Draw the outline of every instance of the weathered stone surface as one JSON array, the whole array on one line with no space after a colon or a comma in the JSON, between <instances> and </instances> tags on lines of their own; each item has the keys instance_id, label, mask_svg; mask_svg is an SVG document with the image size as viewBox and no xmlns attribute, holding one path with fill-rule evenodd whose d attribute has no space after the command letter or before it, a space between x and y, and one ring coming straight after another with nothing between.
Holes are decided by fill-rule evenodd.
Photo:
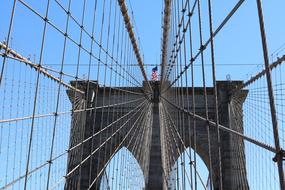
<instances>
[{"instance_id":1,"label":"weathered stone surface","mask_svg":"<svg viewBox=\"0 0 285 190\"><path fill-rule=\"evenodd\" d=\"M92 189L99 189L100 183L100 176L96 174L103 169L108 159L122 147L127 147L131 151L143 170L146 184L146 189L150 190L157 189L166 189L166 183L165 179L169 173L163 174L161 143L162 142L160 134L163 126L161 126L159 108L160 101L159 92L159 83L152 83L155 90L152 99L152 124L145 131L135 130L132 135L135 137L139 135L142 143L139 145L131 143L131 138L127 138L123 144L118 144L125 136L128 131L131 130L131 124L126 126L109 141L87 161L83 164L81 168L68 177L66 181L65 189L81 189L85 190L95 179L98 179ZM246 174L246 168L244 150L244 143L242 139L236 136L220 130L221 148L221 162L223 177L223 189L230 190L249 189ZM103 127L107 126L118 118L137 107L143 100L115 107L78 112L72 114L70 148L100 131ZM241 83L238 81L231 82L227 81L222 81L218 83L219 119L219 123L230 128L243 133L242 118L242 112L242 104L246 97L247 92L243 91L231 98L229 92L234 86ZM90 96L86 97L81 96L68 92L71 102L76 98L76 109L90 108L137 99L138 95L129 94L125 101L122 92L114 91L110 88L100 88L94 80L88 85L84 82L80 81L76 87L89 92ZM68 158L68 173L103 142L119 127L129 118L125 118L109 128L99 135L95 135L93 139L86 142L81 146L73 151L70 151ZM196 119L197 153L209 168L208 145L206 127L207 123ZM219 179L218 170L218 154L217 131L215 127L210 127L211 153L213 173L214 173L213 183L215 189L219 189L218 184ZM181 125L178 126L180 131L184 130L184 139L186 147L194 148L193 119L189 116L185 116ZM196 114L203 116L205 115L203 92L203 88L195 88L195 104ZM185 109L192 110L192 93L191 88L179 88L183 97L183 104ZM209 118L214 121L215 116L213 88L207 88L207 95L209 107ZM171 169L180 155L177 152L173 142L169 146L173 149L172 153L174 158L168 166L164 166L166 171L171 171ZM122 89L140 92L145 88L130 88L125 87ZM130 123L134 123L141 111L138 111ZM176 120L180 119L174 113L170 113ZM181 143L178 145L183 153L184 149ZM73 81L72 85L76 85ZM177 138L177 142L181 142ZM173 91L178 90L174 88Z\"/></svg>"}]
</instances>

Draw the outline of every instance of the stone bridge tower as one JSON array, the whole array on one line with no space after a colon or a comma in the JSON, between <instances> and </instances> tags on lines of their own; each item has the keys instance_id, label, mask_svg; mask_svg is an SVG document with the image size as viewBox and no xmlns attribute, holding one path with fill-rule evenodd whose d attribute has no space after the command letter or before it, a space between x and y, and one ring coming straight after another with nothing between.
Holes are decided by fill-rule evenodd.
<instances>
[{"instance_id":1,"label":"stone bridge tower","mask_svg":"<svg viewBox=\"0 0 285 190\"><path fill-rule=\"evenodd\" d=\"M68 95L76 110L85 109L86 111L73 113L72 118L70 140L70 147L80 144L83 145L69 152L67 174L71 171L87 157L92 153L92 158L84 162L79 169L66 179L65 190L80 189L84 190L88 188L91 181L97 181L92 188L95 190L99 189L101 179L106 161L110 158L122 147L127 147L137 160L143 171L146 190L153 190L166 189L168 178L172 167L180 155L177 153L175 143L171 142L170 147L176 155L172 155L175 159L171 160L169 168L164 167L162 161L162 157L169 158L162 149L161 131L165 127L160 120L161 110L161 102L164 101L159 92L159 82L151 82L154 90L152 97L144 107L140 106L145 99L144 97L137 101L143 88L136 88L132 87L130 90L139 94L130 94L127 101L134 101L130 104L124 104L113 107L105 106L117 103L112 101L122 97L120 93L109 88L102 88L94 81L86 82L78 80L76 85L74 81L71 84L88 93L88 97L68 91ZM220 130L221 148L221 162L223 177L223 186L225 190L245 190L249 189L247 180L246 165L243 140L234 135ZM232 97L230 93L231 89L242 82L239 81L218 81L218 93L220 124L229 128L243 133L243 121L242 114L235 113L242 113L242 105L247 95L247 91L242 91ZM197 153L205 163L209 168L208 148L207 144L206 127L207 123L197 119L196 124L197 148L196 146ZM215 189L218 189L218 149L216 129L210 126L213 176L213 184ZM126 114L134 109L135 117L132 117L130 123L137 124L136 130L132 131L132 137L140 136L141 144L129 143L133 140L129 137L119 144L131 129L131 125L126 125L113 136L114 140L109 140L104 145L100 145L130 118L124 117L117 123L117 119ZM196 114L204 116L205 112L202 88L196 87L194 91L195 93L195 103ZM209 116L211 120L215 117L213 88L207 88L207 95L209 106ZM185 116L184 126L179 126L184 132L186 137L190 136L193 137L192 123L189 123ZM140 125L145 124L140 118L150 117L148 125L145 131L140 131ZM187 148L195 142L190 142L190 138L185 138L185 144ZM108 98L112 102L103 101L103 96L114 96L117 98ZM184 87L182 91L191 93L191 88ZM141 117L142 109L148 109ZM102 131L102 126L111 126ZM190 110L193 108L185 106L185 108ZM169 112L176 112L178 111L174 109ZM125 86L123 90L129 90ZM186 151L182 147L181 152ZM183 96L186 103L186 96ZM97 109L93 109L96 105Z\"/></svg>"}]
</instances>

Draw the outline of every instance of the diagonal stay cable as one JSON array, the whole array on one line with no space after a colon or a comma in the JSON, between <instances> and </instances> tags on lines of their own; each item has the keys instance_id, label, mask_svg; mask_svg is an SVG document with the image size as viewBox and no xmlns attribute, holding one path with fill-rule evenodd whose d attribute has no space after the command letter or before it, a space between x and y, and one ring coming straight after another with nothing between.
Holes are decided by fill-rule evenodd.
<instances>
[{"instance_id":1,"label":"diagonal stay cable","mask_svg":"<svg viewBox=\"0 0 285 190\"><path fill-rule=\"evenodd\" d=\"M119 149L124 142L127 137L128 137L135 125L138 121L140 117L139 116L133 125L131 129L132 130L129 130L127 134L116 149L109 160L103 167L103 169L98 173L102 173L102 172L106 167L112 158ZM74 173L71 171L76 171L74 169L69 172L66 176L63 176L60 180L55 183L51 189L50 187L50 190L54 189L57 185L58 184L65 180L66 180L71 173ZM82 165L84 160L85 163L86 159L86 158L78 165L76 166ZM96 153L95 152L98 148L95 150L90 154L92 154ZM142 117L143 112L139 114L141 115ZM99 175L95 178L95 182L97 177L98 178ZM91 156L91 155L90 156L89 154L87 158ZM143 107L142 105L141 109ZM120 129L122 127L121 125ZM112 134L111 138L113 136ZM147 107L146 105L145 108ZM130 120L129 118L128 121ZM138 124L137 126L139 126Z\"/></svg>"},{"instance_id":2,"label":"diagonal stay cable","mask_svg":"<svg viewBox=\"0 0 285 190\"><path fill-rule=\"evenodd\" d=\"M84 163L94 154L104 145L116 134L130 121L132 117L134 117L134 114L131 118L130 116L125 123L121 126L109 137L102 143L89 155L83 160L75 167L70 171L67 173L65 177L67 178L68 177L73 173ZM91 136L92 137L98 134L107 128L106 126L105 128ZM139 112L138 111L142 109L143 107L144 106L140 106L139 110L137 110L135 114ZM79 145L77 145L71 148L73 149L77 146ZM148 101L144 101L144 105L146 102ZM90 138L91 137L87 138L90 139Z\"/></svg>"},{"instance_id":3,"label":"diagonal stay cable","mask_svg":"<svg viewBox=\"0 0 285 190\"><path fill-rule=\"evenodd\" d=\"M76 148L87 142L108 128L112 126L120 121L124 118L130 115L135 110L139 108L141 109L143 106L147 101L146 100L140 104L135 108L131 111L127 113L121 117L116 120L105 127L100 131L99 131L91 136L87 138L81 142L75 145L57 156L56 156L50 160L47 161L43 164L33 169L28 172L29 175L37 171L42 168L48 164L48 162L52 162L70 152ZM0 188L1 189L6 189L6 188L11 186L19 181L24 178L25 178L26 175L23 175L19 177L6 185ZM132 116L128 117L130 118L134 117Z\"/></svg>"},{"instance_id":4,"label":"diagonal stay cable","mask_svg":"<svg viewBox=\"0 0 285 190\"><path fill-rule=\"evenodd\" d=\"M245 0L240 0L234 7L221 23L215 31L214 30L213 37L215 37L217 35L224 26L235 13ZM200 49L198 53L192 58L191 58L190 62L186 68L185 66L185 70L180 74L182 74L189 68L190 64L192 64L198 57L200 53L206 49L210 42L210 37L204 45L203 44L203 49ZM196 0L195 3L193 6L192 10L189 14L189 18L187 23L186 24L185 30L187 30L188 25L190 24L190 20L193 14L194 9L197 2ZM183 32L182 39L186 38L185 37L185 34ZM180 48L180 43L178 49L179 50ZM176 80L178 80L177 78Z\"/></svg>"},{"instance_id":5,"label":"diagonal stay cable","mask_svg":"<svg viewBox=\"0 0 285 190\"><path fill-rule=\"evenodd\" d=\"M58 112L57 115L63 115L71 113L78 113L86 111L97 110L105 108L115 107L119 106L133 103L138 101L144 99L144 97L133 100L119 103L117 103L109 105L95 107L84 109L80 109L74 110L63 112ZM26 116L18 118L5 119L1 120L0 119L0 123L5 123L16 122L24 120L31 119L32 117L37 118L42 118L52 116L54 116L55 113L53 111L52 113L40 114L33 116Z\"/></svg>"},{"instance_id":6,"label":"diagonal stay cable","mask_svg":"<svg viewBox=\"0 0 285 190\"><path fill-rule=\"evenodd\" d=\"M185 150L187 149L187 148L184 141L183 140L177 128L178 128L175 124L171 116L170 115L170 114L166 109L164 105L162 103L164 111L167 115L167 116L170 120L171 121L170 126L172 126L175 131L176 135L177 133L178 138L181 142ZM202 180L201 176L197 170L195 171L205 190L206 190L206 186L205 186L203 181ZM176 146L179 146L176 144L178 144L175 139L173 135L174 132L173 132L171 128L172 133L171 133L173 137L173 139L175 142ZM190 155L188 151L185 151L187 155L190 160L191 163L192 161L190 158ZM180 155L181 153L181 152L179 148L178 148ZM192 163L195 167L196 163Z\"/></svg>"},{"instance_id":7,"label":"diagonal stay cable","mask_svg":"<svg viewBox=\"0 0 285 190\"><path fill-rule=\"evenodd\" d=\"M0 50L3 49L8 49L8 54L7 52L6 58L8 58L22 62L37 70L49 78L53 80L58 83L60 83L64 86L66 87L82 94L84 94L84 92L68 84L63 81L59 81L59 79L48 72L48 71L73 78L77 80L79 80L88 81L88 80L67 73L63 71L58 71L54 69L48 67L42 66L44 65L39 66L38 64L34 63L27 58L18 53L14 50L10 48L6 48L8 47L3 43L0 42ZM135 81L138 83L136 84L127 80L128 81L132 84L138 87L139 87L140 83L138 81L134 80ZM113 71L113 67L109 65L109 68ZM128 72L126 71L129 77L130 76L133 77L133 75L128 74ZM103 65L107 65L109 64L106 64L101 61L99 62L104 64ZM5 54L0 54L0 56L4 57ZM113 72L118 73L117 69ZM125 79L124 77L123 77L119 74L121 77Z\"/></svg>"},{"instance_id":8,"label":"diagonal stay cable","mask_svg":"<svg viewBox=\"0 0 285 190\"><path fill-rule=\"evenodd\" d=\"M205 50L210 43L210 39L212 38L209 38L203 46L203 49L200 49L197 53L190 61L187 66L183 69L179 75L162 93L166 91L172 86L173 86L180 77L187 71L191 64L193 64L198 57L201 53L201 52ZM224 19L220 24L217 29L213 32L213 38L217 35L230 19L236 12L239 8L244 2L246 0L239 0L238 2L230 12ZM183 36L184 38L184 33Z\"/></svg>"},{"instance_id":9,"label":"diagonal stay cable","mask_svg":"<svg viewBox=\"0 0 285 190\"><path fill-rule=\"evenodd\" d=\"M13 5L12 11L9 24L9 28L7 36L7 40L6 42L7 46L9 46L10 40L10 36L12 32L13 25L15 12L17 2L19 1L15 0L14 0ZM1 70L0 77L0 86L1 86L4 73L5 66L6 62L6 57L8 53L8 49L6 49L4 54L3 59Z\"/></svg>"},{"instance_id":10,"label":"diagonal stay cable","mask_svg":"<svg viewBox=\"0 0 285 190\"><path fill-rule=\"evenodd\" d=\"M185 6L182 10L182 17L180 21L179 20L178 28L178 32L175 33L176 40L175 41L173 44L173 49L170 51L176 54L170 56L169 63L171 63L169 67L168 65L167 71L168 71L167 79L169 76L170 72L171 72L173 67L175 63L174 58L177 57L178 52L181 48L181 44L185 39L185 34L187 31L189 25L190 28L191 21L195 8L197 4L198 0L195 0L191 9L190 11L190 4L188 0L185 4ZM188 3L188 12L187 16L189 17L185 26L185 17L186 7ZM182 39L178 40L178 35L180 38L180 32L181 26L183 27L182 33L183 33L181 38ZM175 50L176 48L177 46L177 50ZM183 26L182 24L183 22Z\"/></svg>"},{"instance_id":11,"label":"diagonal stay cable","mask_svg":"<svg viewBox=\"0 0 285 190\"><path fill-rule=\"evenodd\" d=\"M258 73L254 76L250 78L250 79L239 86L238 86L234 89L232 90L232 94L233 94L242 89L248 86L253 83L257 80L261 78L262 76L266 75L266 69L263 69L262 71ZM283 56L279 58L274 62L269 65L270 70L272 70L283 63L285 60L285 55L283 55Z\"/></svg>"},{"instance_id":12,"label":"diagonal stay cable","mask_svg":"<svg viewBox=\"0 0 285 190\"><path fill-rule=\"evenodd\" d=\"M247 136L241 133L231 129L227 128L227 127L220 124L218 126L221 130L226 131L232 134L242 137L243 139L256 145L271 152L276 153L276 149L271 146L270 146L250 137ZM203 121L205 121L207 120L203 117L197 114L193 114L193 113L183 108L182 108L171 102L167 99L165 97L161 96L163 99L173 107L180 111L184 112L189 115ZM216 123L210 120L209 121L209 125L212 126L216 126Z\"/></svg>"},{"instance_id":13,"label":"diagonal stay cable","mask_svg":"<svg viewBox=\"0 0 285 190\"><path fill-rule=\"evenodd\" d=\"M80 24L78 20L76 20L75 16L72 15L70 11L68 12L69 11L65 8L64 7L58 0L55 0L56 4L58 4L58 5L66 14L70 14L70 18L75 22L77 26L81 28L84 33L91 39L91 41L95 43L110 59L116 63L118 63L117 59L116 61L114 57L114 56L110 54L110 52L103 47L101 43L101 46L100 44L93 36L93 35L88 32L83 25ZM126 70L123 66L122 70L128 74L128 75L132 77L132 79L138 83L136 84L140 84L136 78L127 71L129 70Z\"/></svg>"},{"instance_id":14,"label":"diagonal stay cable","mask_svg":"<svg viewBox=\"0 0 285 190\"><path fill-rule=\"evenodd\" d=\"M146 111L142 111L139 116L134 123L133 123L131 128L127 133L118 146L106 163L104 164L103 168L99 171L97 175L90 185L88 189L89 190L90 190L103 171L104 171L107 166L116 153L125 141L127 138L131 133L134 128L135 125L139 126L141 125L137 125L138 121L145 115ZM129 141L128 145L126 147L127 149L130 145L130 143L131 143L134 136L134 134ZM148 105L145 106L145 109L149 108L150 103L148 101ZM136 138L136 141L139 137L139 134ZM141 129L145 129L145 127L141 127ZM138 128L139 127L135 128L138 129ZM135 135L135 132L134 133Z\"/></svg>"},{"instance_id":15,"label":"diagonal stay cable","mask_svg":"<svg viewBox=\"0 0 285 190\"><path fill-rule=\"evenodd\" d=\"M12 55L11 58L15 58L15 59L28 65L33 68L37 71L43 74L49 78L63 85L69 89L74 90L79 93L84 94L84 92L78 89L77 89L69 84L68 84L63 81L52 75L43 68L42 67L41 65L33 63L33 62L28 59L24 57L20 54L14 50L10 48L7 47L7 45L1 42L0 43L0 49L3 49L7 51L6 55L8 58L10 53Z\"/></svg>"},{"instance_id":16,"label":"diagonal stay cable","mask_svg":"<svg viewBox=\"0 0 285 190\"><path fill-rule=\"evenodd\" d=\"M280 188L285 190L284 164L283 166L284 154L284 152L280 144L279 129L279 124L276 112L276 108L273 90L272 82L272 78L269 61L268 52L267 41L264 22L262 5L261 0L256 0L257 6L258 16L260 31L262 46L264 62L265 67L266 71L266 77L269 100L270 106L272 125L274 140L276 150L276 154L274 159L277 163L279 176Z\"/></svg>"},{"instance_id":17,"label":"diagonal stay cable","mask_svg":"<svg viewBox=\"0 0 285 190\"><path fill-rule=\"evenodd\" d=\"M99 62L105 65L110 69L113 70L113 68L109 65L94 55L94 53L88 50L83 46L77 42L73 38L72 39L68 33L66 33L63 31L47 18L46 18L43 16L32 7L26 2L23 0L18 0L19 2L27 8L41 19L44 21L57 31L62 35L66 37L68 39L74 44L77 46L79 46L84 52L88 54L93 58ZM126 71L128 75L130 75L122 66L121 64L117 64L118 66L122 68L125 73ZM115 70L116 73L121 77L125 79L122 74ZM139 84L140 84L136 79L136 77L132 76L133 79ZM116 63L118 63L117 60ZM100 48L101 49L102 45Z\"/></svg>"}]
</instances>

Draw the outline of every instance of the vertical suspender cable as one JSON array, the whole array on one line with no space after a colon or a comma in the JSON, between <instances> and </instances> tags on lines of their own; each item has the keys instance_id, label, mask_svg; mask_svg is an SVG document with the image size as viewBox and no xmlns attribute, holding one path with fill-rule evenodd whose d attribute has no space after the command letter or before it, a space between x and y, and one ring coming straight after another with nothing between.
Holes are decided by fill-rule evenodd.
<instances>
[{"instance_id":1,"label":"vertical suspender cable","mask_svg":"<svg viewBox=\"0 0 285 190\"><path fill-rule=\"evenodd\" d=\"M212 74L214 91L214 95L215 113L215 119L217 135L218 150L218 165L219 173L218 171L219 177L219 189L222 190L223 190L223 185L222 178L223 180L222 172L221 149L220 134L219 127L219 116L217 90L216 75L216 71L214 53L214 38L212 22L212 4L211 0L208 0L208 10L209 20L210 38L211 55L212 69ZM213 181L210 181L210 186L212 182L213 184Z\"/></svg>"},{"instance_id":2,"label":"vertical suspender cable","mask_svg":"<svg viewBox=\"0 0 285 190\"><path fill-rule=\"evenodd\" d=\"M38 70L36 82L35 93L34 97L33 114L31 127L29 140L28 151L26 167L24 183L24 190L28 189L27 188L28 177L29 171L29 167L31 154L33 134L35 122L35 116L36 112L37 100L39 88L40 78L40 74L39 70ZM50 0L48 0L46 8L45 17L44 27L42 35L41 47L40 54L39 67L41 66L43 58L43 53L45 41L46 36L46 32L48 17L49 10Z\"/></svg>"},{"instance_id":3,"label":"vertical suspender cable","mask_svg":"<svg viewBox=\"0 0 285 190\"><path fill-rule=\"evenodd\" d=\"M272 81L271 74L271 70L269 66L269 61L267 45L265 30L262 7L261 2L260 0L257 0L257 5L259 21L261 37L262 41L263 52L265 68L266 70L267 86L269 98L270 107L271 111L271 116L273 129L275 145L277 153L275 159L277 163L278 167L280 186L280 188L283 190L285 189L284 170L283 165L283 154L284 154L280 146L279 138L278 125L277 117L276 112L274 96L273 91Z\"/></svg>"},{"instance_id":4,"label":"vertical suspender cable","mask_svg":"<svg viewBox=\"0 0 285 190\"><path fill-rule=\"evenodd\" d=\"M201 54L202 72L203 91L204 103L205 109L205 113L207 132L208 151L209 161L209 165L210 181L213 182L212 162L211 155L212 157L211 149L211 145L210 132L209 125L208 106L207 94L205 77L204 60L204 51L205 47L203 46L202 29L201 9L200 0L198 0L198 14L199 30L200 48ZM211 190L213 189L212 184L210 187Z\"/></svg>"}]
</instances>

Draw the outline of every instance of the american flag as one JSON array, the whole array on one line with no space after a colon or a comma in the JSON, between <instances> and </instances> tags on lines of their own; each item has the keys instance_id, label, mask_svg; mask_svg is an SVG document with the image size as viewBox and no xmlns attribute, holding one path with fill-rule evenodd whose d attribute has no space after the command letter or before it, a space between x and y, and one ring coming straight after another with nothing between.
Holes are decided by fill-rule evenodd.
<instances>
[{"instance_id":1,"label":"american flag","mask_svg":"<svg viewBox=\"0 0 285 190\"><path fill-rule=\"evenodd\" d=\"M158 80L158 76L157 73L158 69L157 66L153 68L152 71L152 79L153 81L157 81Z\"/></svg>"}]
</instances>

